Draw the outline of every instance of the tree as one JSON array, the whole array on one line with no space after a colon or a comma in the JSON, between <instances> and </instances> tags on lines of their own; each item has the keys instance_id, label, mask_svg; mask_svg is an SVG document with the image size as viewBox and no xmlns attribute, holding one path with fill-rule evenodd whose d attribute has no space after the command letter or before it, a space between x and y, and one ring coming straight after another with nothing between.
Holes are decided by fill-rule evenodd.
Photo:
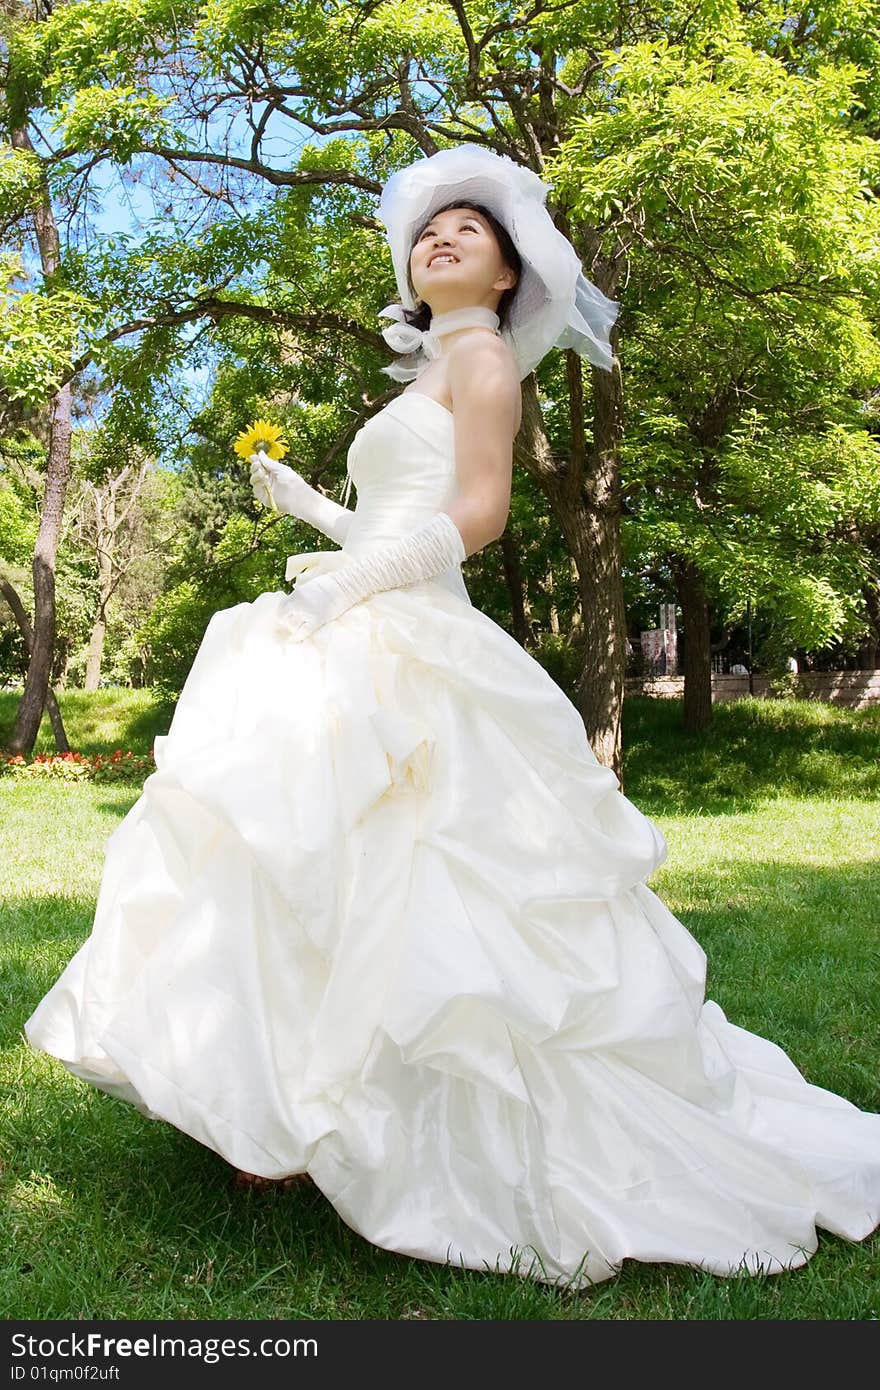
<instances>
[{"instance_id":1,"label":"tree","mask_svg":"<svg viewBox=\"0 0 880 1390\"><path fill-rule=\"evenodd\" d=\"M134 509L143 489L150 465L148 460L142 460L136 465L127 463L114 475L107 476L100 484L87 481L80 529L81 537L89 539L94 548L97 566L97 605L91 631L84 689L88 691L96 690L99 684L109 601L132 563L132 551L123 544L126 532L132 525Z\"/></svg>"},{"instance_id":2,"label":"tree","mask_svg":"<svg viewBox=\"0 0 880 1390\"><path fill-rule=\"evenodd\" d=\"M851 63L819 66L807 77L754 44L754 27L736 17L711 34L696 29L677 45L664 36L630 45L607 59L609 100L571 121L570 135L549 167L582 219L594 222L615 213L632 283L622 323L626 417L621 452L624 541L630 557L667 566L682 610L685 639L685 728L704 729L711 718L711 628L753 600L782 617L805 646L839 637L868 621L863 602L850 602L872 572L869 551L854 539L853 522L876 523L878 454L867 427L865 402L880 374L876 305L880 288L880 207L869 180L880 179L880 144L850 128L861 73Z\"/></svg>"},{"instance_id":3,"label":"tree","mask_svg":"<svg viewBox=\"0 0 880 1390\"><path fill-rule=\"evenodd\" d=\"M862 146L847 130L858 98L874 117L869 78L878 68L877 46L841 30L830 5L795 34L771 6L614 11L581 1L490 8L469 0L426 7L417 0L327 5L319 0L190 4L169 0L84 1L11 33L8 111L47 109L55 119L42 167L70 208L86 207L96 172L107 162L153 193L164 219L135 247L121 237L68 253L63 288L98 310L64 378L95 366L113 386L111 416L145 447L159 451L181 426L163 404L163 385L185 354L210 350L237 382L224 401L276 398L288 402L286 425L314 480L340 456L354 428L389 397L377 370L386 356L374 315L394 290L374 200L390 171L447 143L471 139L518 159L554 181L550 208L601 289L624 300L617 343L629 376L591 371L571 353L551 355L525 387L524 423L515 458L540 486L577 567L585 641L578 700L596 756L620 772L620 727L626 640L622 569L626 514L638 515L638 482L620 476L627 429L638 411L640 377L659 391L667 360L639 359L634 331L663 313L663 288L681 310L689 267L694 281L692 337L720 361L713 335L724 321L735 343L740 313L750 349L760 354L761 309L808 303L816 264L808 231L821 171L811 152L840 148L825 183L849 190ZM842 255L822 293L829 315L850 296L854 316L871 280L877 218L865 190L853 267ZM725 220L761 196L777 208L775 239L791 259L760 268L760 239ZM698 427L727 381L696 356L674 362L691 370L689 422ZM733 103L738 80L759 103L738 154L735 119L722 139L724 105ZM786 167L773 155L790 93L812 140L785 148ZM750 194L748 178L777 164L778 189L765 179ZM207 450L229 449L226 434L203 436ZM284 137L299 142L295 154L273 155ZM847 235L842 224L827 233L840 252ZM822 377L821 347L814 354L814 376ZM200 422L207 429L220 419L210 410ZM704 317L710 288L716 304Z\"/></svg>"}]
</instances>

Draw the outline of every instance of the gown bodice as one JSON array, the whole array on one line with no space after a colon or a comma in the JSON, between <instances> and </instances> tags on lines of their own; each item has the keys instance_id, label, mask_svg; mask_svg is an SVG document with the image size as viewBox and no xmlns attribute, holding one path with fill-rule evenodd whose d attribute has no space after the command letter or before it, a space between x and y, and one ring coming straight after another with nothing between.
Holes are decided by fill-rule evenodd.
<instances>
[{"instance_id":1,"label":"gown bodice","mask_svg":"<svg viewBox=\"0 0 880 1390\"><path fill-rule=\"evenodd\" d=\"M356 489L357 499L354 514L342 550L357 556L412 532L449 504L458 491L455 465L454 416L440 402L422 393L405 390L362 426L355 436L348 452L348 474ZM436 581L470 602L458 563L436 577Z\"/></svg>"}]
</instances>

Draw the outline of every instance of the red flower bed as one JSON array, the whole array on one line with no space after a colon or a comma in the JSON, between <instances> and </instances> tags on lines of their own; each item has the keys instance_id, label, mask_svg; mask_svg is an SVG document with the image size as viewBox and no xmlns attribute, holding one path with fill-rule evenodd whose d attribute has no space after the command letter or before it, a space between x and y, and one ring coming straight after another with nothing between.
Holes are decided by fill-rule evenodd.
<instances>
[{"instance_id":1,"label":"red flower bed","mask_svg":"<svg viewBox=\"0 0 880 1390\"><path fill-rule=\"evenodd\" d=\"M38 753L29 758L20 754L11 755L0 752L0 776L8 776L18 780L33 779L75 781L140 781L155 770L152 747L146 757L120 748L108 754L89 755L74 751L59 753Z\"/></svg>"}]
</instances>

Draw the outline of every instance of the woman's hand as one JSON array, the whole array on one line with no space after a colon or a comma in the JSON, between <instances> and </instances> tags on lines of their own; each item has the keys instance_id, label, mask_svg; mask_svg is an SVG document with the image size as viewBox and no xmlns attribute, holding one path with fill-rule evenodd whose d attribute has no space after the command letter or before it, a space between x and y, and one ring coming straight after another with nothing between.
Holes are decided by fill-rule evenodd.
<instances>
[{"instance_id":1,"label":"woman's hand","mask_svg":"<svg viewBox=\"0 0 880 1390\"><path fill-rule=\"evenodd\" d=\"M280 513L292 516L313 526L341 546L344 542L354 517L354 512L325 496L312 486L294 469L271 458L261 450L249 456L251 484L257 499Z\"/></svg>"},{"instance_id":2,"label":"woman's hand","mask_svg":"<svg viewBox=\"0 0 880 1390\"><path fill-rule=\"evenodd\" d=\"M248 457L251 465L250 480L255 496L261 502L279 512L303 520L310 519L301 509L307 498L315 491L297 471L271 458L261 449Z\"/></svg>"},{"instance_id":3,"label":"woman's hand","mask_svg":"<svg viewBox=\"0 0 880 1390\"><path fill-rule=\"evenodd\" d=\"M325 573L312 578L304 587L298 584L293 593L286 595L279 606L278 627L279 633L286 639L296 642L304 640L322 626L340 616L352 606L353 600L337 583L332 573Z\"/></svg>"}]
</instances>

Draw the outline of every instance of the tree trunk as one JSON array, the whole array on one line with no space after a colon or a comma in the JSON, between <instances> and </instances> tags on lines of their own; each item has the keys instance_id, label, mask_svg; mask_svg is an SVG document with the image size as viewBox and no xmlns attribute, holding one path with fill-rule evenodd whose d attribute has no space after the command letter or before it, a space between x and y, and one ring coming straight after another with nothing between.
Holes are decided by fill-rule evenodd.
<instances>
[{"instance_id":1,"label":"tree trunk","mask_svg":"<svg viewBox=\"0 0 880 1390\"><path fill-rule=\"evenodd\" d=\"M584 637L583 614L583 606L578 595L573 605L571 623L569 633L569 639L571 643L582 642ZM579 587L579 572L573 558L569 556L570 576L575 585Z\"/></svg>"},{"instance_id":2,"label":"tree trunk","mask_svg":"<svg viewBox=\"0 0 880 1390\"><path fill-rule=\"evenodd\" d=\"M34 633L24 691L18 707L9 746L12 753L29 753L34 746L47 702L54 650L56 617L55 598L55 564L70 464L70 412L71 392L66 384L56 395L52 403L52 428L45 490L33 563L34 615Z\"/></svg>"},{"instance_id":3,"label":"tree trunk","mask_svg":"<svg viewBox=\"0 0 880 1390\"><path fill-rule=\"evenodd\" d=\"M529 629L526 611L523 576L519 556L519 547L513 537L506 530L500 540L504 574L509 596L514 638L525 647L529 634Z\"/></svg>"},{"instance_id":4,"label":"tree trunk","mask_svg":"<svg viewBox=\"0 0 880 1390\"><path fill-rule=\"evenodd\" d=\"M620 410L620 374L594 369L594 444L588 449L584 428L581 359L571 351L566 353L572 428L569 460L561 464L554 459L544 433L536 385L532 374L523 382L523 423L520 449L523 462L540 481L576 566L584 632L584 664L576 686L575 701L583 719L588 739L598 761L614 771L623 788L621 729L626 653L626 628L619 521L621 506L617 450Z\"/></svg>"},{"instance_id":5,"label":"tree trunk","mask_svg":"<svg viewBox=\"0 0 880 1390\"><path fill-rule=\"evenodd\" d=\"M106 627L103 610L99 610L99 614L92 626L90 634L85 675L84 688L85 692L95 692L99 688Z\"/></svg>"},{"instance_id":6,"label":"tree trunk","mask_svg":"<svg viewBox=\"0 0 880 1390\"><path fill-rule=\"evenodd\" d=\"M149 460L143 460L132 477L132 465L127 463L117 475L108 477L101 486L89 485L94 515L94 538L97 561L98 596L97 609L90 636L84 687L86 691L93 692L99 689L110 599L131 564L131 553L125 558L125 547L120 545L120 537L145 483L149 468ZM131 480L127 496L121 489ZM119 563L119 554L123 554L123 563Z\"/></svg>"},{"instance_id":7,"label":"tree trunk","mask_svg":"<svg viewBox=\"0 0 880 1390\"><path fill-rule=\"evenodd\" d=\"M675 578L677 595L682 614L684 643L683 667L684 679L684 699L683 728L691 733L709 728L712 721L712 695L711 632L708 600L701 572L689 559L676 556L671 559L671 568Z\"/></svg>"},{"instance_id":8,"label":"tree trunk","mask_svg":"<svg viewBox=\"0 0 880 1390\"><path fill-rule=\"evenodd\" d=\"M865 670L873 670L878 668L878 648L880 648L880 582L875 578L864 585L862 591L870 627L857 653L858 669Z\"/></svg>"},{"instance_id":9,"label":"tree trunk","mask_svg":"<svg viewBox=\"0 0 880 1390\"><path fill-rule=\"evenodd\" d=\"M589 534L586 556L575 556L582 577L586 560L586 585L580 586L586 638L585 664L579 687L585 694L584 708L593 725L592 746L599 761L612 768L624 786L621 731L626 659L626 618L620 526L621 504L618 450L621 431L622 408L620 371L609 372L593 369L594 414L594 448L585 455ZM569 384L577 407L575 413L583 433L583 407L579 391L572 387L572 377L581 382L581 359L567 352Z\"/></svg>"},{"instance_id":10,"label":"tree trunk","mask_svg":"<svg viewBox=\"0 0 880 1390\"><path fill-rule=\"evenodd\" d=\"M95 538L98 568L98 600L97 611L90 635L84 687L88 693L99 689L107 623L106 618L110 599L123 571L114 576L118 534L120 526L125 520L141 488L145 475L144 466L140 469L127 504L123 507L120 515L117 511L117 492L129 476L130 468L127 464L118 476L108 480L105 487L91 489L95 516Z\"/></svg>"},{"instance_id":11,"label":"tree trunk","mask_svg":"<svg viewBox=\"0 0 880 1390\"><path fill-rule=\"evenodd\" d=\"M0 592L6 599L22 634L26 649L30 655L33 647L34 636L32 627L20 597L8 579L0 574ZM58 752L66 752L70 750L60 710L51 686L48 686L45 705L50 721L55 742L55 747ZM9 752L20 752L20 749L15 749L10 745Z\"/></svg>"},{"instance_id":12,"label":"tree trunk","mask_svg":"<svg viewBox=\"0 0 880 1390\"><path fill-rule=\"evenodd\" d=\"M552 565L548 565L545 578L545 586L549 599L549 620L550 630L553 635L558 637L560 633L559 613L556 605L554 579Z\"/></svg>"},{"instance_id":13,"label":"tree trunk","mask_svg":"<svg viewBox=\"0 0 880 1390\"><path fill-rule=\"evenodd\" d=\"M48 697L56 627L55 588L55 564L70 467L71 413L71 390L69 383L61 387L51 403L51 428L45 489L33 562L34 611L34 633L24 691L18 708L9 747L12 753L29 753L35 743ZM44 178L43 198L34 210L33 217L44 277L56 274L60 261L59 240L47 184ZM24 125L11 131L12 147L36 153Z\"/></svg>"}]
</instances>

